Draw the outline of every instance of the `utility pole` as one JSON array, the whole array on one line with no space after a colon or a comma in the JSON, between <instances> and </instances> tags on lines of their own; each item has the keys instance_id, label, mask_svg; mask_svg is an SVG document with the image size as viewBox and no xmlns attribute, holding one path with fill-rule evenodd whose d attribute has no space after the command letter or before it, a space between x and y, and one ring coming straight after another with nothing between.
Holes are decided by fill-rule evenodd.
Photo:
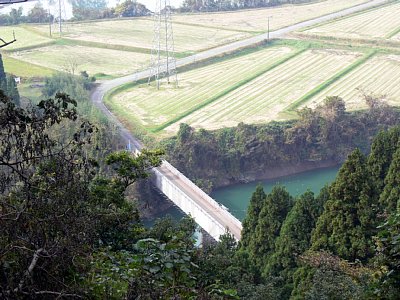
<instances>
[{"instance_id":1,"label":"utility pole","mask_svg":"<svg viewBox=\"0 0 400 300\"><path fill-rule=\"evenodd\" d=\"M151 57L150 74L148 80L149 86L153 78L156 83L157 88L159 90L162 79L166 78L167 83L170 84L172 79L177 87L178 83L176 68L176 62L174 48L174 42L171 18L171 9L169 0L156 0L156 7L154 13L154 27L153 46L151 52Z\"/></svg>"},{"instance_id":2,"label":"utility pole","mask_svg":"<svg viewBox=\"0 0 400 300\"><path fill-rule=\"evenodd\" d=\"M63 0L59 0L58 2L59 6L58 9L59 7L59 36L61 39L62 31L62 17L61 2Z\"/></svg>"},{"instance_id":3,"label":"utility pole","mask_svg":"<svg viewBox=\"0 0 400 300\"><path fill-rule=\"evenodd\" d=\"M267 40L269 43L270 37L270 16L267 17L268 23L268 29Z\"/></svg>"}]
</instances>

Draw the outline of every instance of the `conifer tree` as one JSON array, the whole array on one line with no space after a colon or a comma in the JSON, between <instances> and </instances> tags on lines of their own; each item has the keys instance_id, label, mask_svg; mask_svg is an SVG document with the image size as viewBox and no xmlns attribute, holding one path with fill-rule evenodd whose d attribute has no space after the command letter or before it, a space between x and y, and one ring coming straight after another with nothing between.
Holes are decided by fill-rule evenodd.
<instances>
[{"instance_id":1,"label":"conifer tree","mask_svg":"<svg viewBox=\"0 0 400 300\"><path fill-rule=\"evenodd\" d=\"M249 247L250 256L259 268L260 270L264 269L267 257L272 254L275 248L275 242L279 234L282 224L291 208L293 202L292 198L284 187L280 186L275 186L267 196L263 206L260 212L258 221L253 239Z\"/></svg>"},{"instance_id":2,"label":"conifer tree","mask_svg":"<svg viewBox=\"0 0 400 300\"><path fill-rule=\"evenodd\" d=\"M329 196L329 200L326 202L324 211L317 222L315 231L312 236L312 245L311 249L316 250L324 249L330 251L344 259L353 261L356 259L365 259L372 256L373 252L373 244L372 237L376 232L376 203L373 202L371 183L366 163L366 159L358 149L349 155L347 160L341 168L337 177L330 187Z\"/></svg>"},{"instance_id":3,"label":"conifer tree","mask_svg":"<svg viewBox=\"0 0 400 300\"><path fill-rule=\"evenodd\" d=\"M380 197L380 202L383 207L388 214L392 214L396 212L396 208L400 213L400 144L399 144L391 162L387 175L384 181L385 185L384 189Z\"/></svg>"},{"instance_id":4,"label":"conifer tree","mask_svg":"<svg viewBox=\"0 0 400 300\"><path fill-rule=\"evenodd\" d=\"M6 78L7 82L7 87L6 92L7 94L17 106L20 106L20 96L17 87L14 77L15 76L9 75L7 74Z\"/></svg>"},{"instance_id":5,"label":"conifer tree","mask_svg":"<svg viewBox=\"0 0 400 300\"><path fill-rule=\"evenodd\" d=\"M266 195L261 185L257 185L255 192L252 194L245 219L243 221L243 226L240 244L241 248L243 249L248 247L254 237L255 230L258 222L259 215L264 203Z\"/></svg>"},{"instance_id":6,"label":"conifer tree","mask_svg":"<svg viewBox=\"0 0 400 300\"><path fill-rule=\"evenodd\" d=\"M368 158L368 166L372 175L375 185L377 189L377 193L380 194L384 187L384 181L388 171L394 154L396 150L397 145L400 140L400 127L396 127L386 132L382 130L374 139L374 141L371 146L371 150L370 154Z\"/></svg>"},{"instance_id":7,"label":"conifer tree","mask_svg":"<svg viewBox=\"0 0 400 300\"><path fill-rule=\"evenodd\" d=\"M280 234L276 241L275 252L268 261L265 271L265 276L280 276L288 283L292 283L292 276L297 267L297 257L309 248L310 245L311 233L320 214L323 204L314 198L313 192L307 191L296 200L294 205L284 222L281 229Z\"/></svg>"},{"instance_id":8,"label":"conifer tree","mask_svg":"<svg viewBox=\"0 0 400 300\"><path fill-rule=\"evenodd\" d=\"M6 94L7 90L7 84L6 75L4 69L1 53L0 55L0 90L3 90Z\"/></svg>"}]
</instances>

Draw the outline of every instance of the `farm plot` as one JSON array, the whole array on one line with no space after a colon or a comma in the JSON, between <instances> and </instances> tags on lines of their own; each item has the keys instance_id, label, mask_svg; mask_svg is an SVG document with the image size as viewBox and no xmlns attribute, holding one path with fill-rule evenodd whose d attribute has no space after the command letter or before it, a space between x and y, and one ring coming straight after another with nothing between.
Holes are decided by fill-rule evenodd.
<instances>
[{"instance_id":1,"label":"farm plot","mask_svg":"<svg viewBox=\"0 0 400 300\"><path fill-rule=\"evenodd\" d=\"M142 18L140 19L120 20L116 20L82 23L72 23L68 25L68 29L64 36L68 38L93 42L126 46L151 49L153 37L153 20ZM175 51L179 52L192 51L197 51L213 47L250 36L249 33L238 32L226 30L207 28L190 25L173 24ZM46 26L38 26L34 28L47 32Z\"/></svg>"},{"instance_id":2,"label":"farm plot","mask_svg":"<svg viewBox=\"0 0 400 300\"><path fill-rule=\"evenodd\" d=\"M366 0L355 0L351 1L345 0L327 0L310 4L296 5L288 5L281 7L277 7L230 12L216 13L188 14L173 16L173 21L191 24L195 24L199 26L209 26L224 29L231 29L254 32L263 32L267 31L267 17L270 16L270 29L274 30L301 22L310 19L337 11L366 2Z\"/></svg>"},{"instance_id":3,"label":"farm plot","mask_svg":"<svg viewBox=\"0 0 400 300\"><path fill-rule=\"evenodd\" d=\"M118 107L121 111L128 112L130 118L136 118L140 120L141 124L149 128L158 126L208 101L217 95L223 93L230 88L242 80L252 76L258 72L262 72L278 61L292 54L296 51L287 47L272 47L246 55L227 60L180 74L178 75L180 87L176 88L172 85L162 84L158 91L154 85L149 86L146 84L139 85L118 94L111 98L111 104Z\"/></svg>"},{"instance_id":4,"label":"farm plot","mask_svg":"<svg viewBox=\"0 0 400 300\"><path fill-rule=\"evenodd\" d=\"M213 103L181 120L179 123L183 122L198 128L214 129L227 126L236 126L239 122L252 123L261 123L273 120L282 119L281 115L290 104L312 89L328 79L340 70L355 61L359 55L354 52L326 50L309 50L251 81L232 92L222 97ZM178 129L177 122L165 130L175 133Z\"/></svg>"},{"instance_id":5,"label":"farm plot","mask_svg":"<svg viewBox=\"0 0 400 300\"><path fill-rule=\"evenodd\" d=\"M329 36L338 38L357 39L384 39L390 37L391 33L396 31L400 26L400 3L398 2L395 4L389 5L379 8L374 9L364 13L357 14L351 17L347 17L340 20L304 31L303 33L318 36Z\"/></svg>"},{"instance_id":6,"label":"farm plot","mask_svg":"<svg viewBox=\"0 0 400 300\"><path fill-rule=\"evenodd\" d=\"M345 100L347 108L351 110L359 110L367 107L363 98L363 93L372 93L376 95L385 95L388 104L398 106L400 106L400 55L380 55L374 57L342 78L314 97L307 103L304 106L314 107L323 101L326 96L340 96Z\"/></svg>"},{"instance_id":7,"label":"farm plot","mask_svg":"<svg viewBox=\"0 0 400 300\"><path fill-rule=\"evenodd\" d=\"M14 52L9 55L13 58L60 71L75 71L75 73L85 70L91 75L98 73L103 73L108 75L119 76L125 75L144 68L148 66L149 62L149 55L139 53L88 47L73 45L75 46L63 45L54 45L31 50Z\"/></svg>"},{"instance_id":8,"label":"farm plot","mask_svg":"<svg viewBox=\"0 0 400 300\"><path fill-rule=\"evenodd\" d=\"M34 33L22 27L18 26L0 26L0 37L6 41L9 41L13 39L13 31L15 32L15 36L17 41L9 45L4 49L8 51L17 50L23 48L27 48L32 47L49 44L53 41L50 39Z\"/></svg>"}]
</instances>

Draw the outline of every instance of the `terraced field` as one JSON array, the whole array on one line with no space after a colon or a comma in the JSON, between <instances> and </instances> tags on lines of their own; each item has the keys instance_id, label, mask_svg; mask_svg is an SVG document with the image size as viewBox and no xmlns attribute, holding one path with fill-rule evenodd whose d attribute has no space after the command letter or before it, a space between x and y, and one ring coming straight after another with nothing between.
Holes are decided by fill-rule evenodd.
<instances>
[{"instance_id":1,"label":"terraced field","mask_svg":"<svg viewBox=\"0 0 400 300\"><path fill-rule=\"evenodd\" d=\"M116 95L112 100L112 104L120 106L123 111L129 112L141 120L143 125L156 131L166 128L167 132L173 133L177 131L180 122L185 122L195 127L211 129L227 126L233 126L240 122L253 123L259 123L278 118L286 107L313 88L331 77L342 68L346 67L356 60L359 54L345 51L323 50L310 50L300 53L285 47L275 47L185 73L180 75L182 86L177 89L169 87L157 92L155 88L141 85ZM288 54L291 58L287 60Z\"/></svg>"},{"instance_id":2,"label":"terraced field","mask_svg":"<svg viewBox=\"0 0 400 300\"><path fill-rule=\"evenodd\" d=\"M276 7L261 9L245 10L232 12L192 14L184 15L177 15L173 16L174 22L181 22L189 24L195 24L199 26L207 26L229 30L233 29L237 30L253 32L265 32L267 29L267 17L270 16L270 29L274 30L330 13L363 3L368 2L367 0L355 0L351 1L345 0L329 0L303 5L288 5L281 7Z\"/></svg>"},{"instance_id":3,"label":"terraced field","mask_svg":"<svg viewBox=\"0 0 400 300\"><path fill-rule=\"evenodd\" d=\"M247 55L224 61L183 73L179 74L179 85L178 89L171 85L162 84L159 91L152 85L142 84L117 95L112 98L112 103L121 107L124 111L129 112L131 117L138 118L143 125L150 127L157 126L207 102L210 99L224 93L244 79L252 77L257 73L263 72L272 66L276 62L292 54L294 50L288 47L274 47Z\"/></svg>"},{"instance_id":4,"label":"terraced field","mask_svg":"<svg viewBox=\"0 0 400 300\"><path fill-rule=\"evenodd\" d=\"M339 38L354 39L388 39L392 37L392 35L398 33L400 29L400 1L394 4L385 6L377 9L373 9L367 12L362 13L320 26L306 30L302 33L319 36L327 36Z\"/></svg>"},{"instance_id":5,"label":"terraced field","mask_svg":"<svg viewBox=\"0 0 400 300\"><path fill-rule=\"evenodd\" d=\"M285 112L286 108L292 103L312 89L327 80L343 68L354 62L359 55L351 52L323 50L311 50L304 53L268 72L236 90L224 96L205 108L197 111L179 122L187 123L199 128L214 129L222 127L235 126L240 122L249 123L264 123L273 120L286 119ZM175 133L179 127L175 123L169 130Z\"/></svg>"},{"instance_id":6,"label":"terraced field","mask_svg":"<svg viewBox=\"0 0 400 300\"><path fill-rule=\"evenodd\" d=\"M10 51L14 51L22 48L26 48L50 44L53 40L34 33L20 26L0 26L0 37L5 40L9 41L13 39L13 31L15 32L15 36L17 41L7 46L4 50Z\"/></svg>"},{"instance_id":7,"label":"terraced field","mask_svg":"<svg viewBox=\"0 0 400 300\"><path fill-rule=\"evenodd\" d=\"M110 44L134 47L140 48L151 49L153 37L153 20L150 18L139 18L137 19L111 20L107 21L68 24L68 29L64 36L68 38L106 44ZM180 52L197 51L213 47L247 37L252 35L250 33L246 33L228 30L202 27L190 25L174 24L173 27L174 35L175 51ZM47 35L48 29L45 25L33 27Z\"/></svg>"},{"instance_id":8,"label":"terraced field","mask_svg":"<svg viewBox=\"0 0 400 300\"><path fill-rule=\"evenodd\" d=\"M13 58L18 60L43 66L52 69L62 71L71 71L73 66L76 74L84 70L93 75L97 73L103 73L115 76L120 76L132 73L140 69L147 67L149 63L150 56L146 54L124 51L96 48L74 45L54 45L46 47L38 48L30 50L15 52L8 54Z\"/></svg>"},{"instance_id":9,"label":"terraced field","mask_svg":"<svg viewBox=\"0 0 400 300\"><path fill-rule=\"evenodd\" d=\"M347 109L356 110L366 108L362 95L362 91L368 94L372 93L376 95L385 95L388 104L398 106L400 106L400 55L377 55L362 65L346 75L314 97L306 104L310 107L314 107L319 103L327 96L340 96L345 100Z\"/></svg>"}]
</instances>

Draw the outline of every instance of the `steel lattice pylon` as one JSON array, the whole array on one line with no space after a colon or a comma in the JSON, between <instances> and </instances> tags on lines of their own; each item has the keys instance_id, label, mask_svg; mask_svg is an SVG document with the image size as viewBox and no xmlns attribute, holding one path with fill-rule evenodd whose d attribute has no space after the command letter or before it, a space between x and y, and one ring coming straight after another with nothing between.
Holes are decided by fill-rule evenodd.
<instances>
[{"instance_id":1,"label":"steel lattice pylon","mask_svg":"<svg viewBox=\"0 0 400 300\"><path fill-rule=\"evenodd\" d=\"M165 78L168 84L174 81L175 85L178 86L178 81L176 67L176 62L174 50L174 42L171 18L171 9L169 0L156 0L156 7L154 13L154 29L153 46L151 52L151 57L150 74L148 80L149 85L153 79L156 83L157 89L159 89L161 81Z\"/></svg>"}]
</instances>

